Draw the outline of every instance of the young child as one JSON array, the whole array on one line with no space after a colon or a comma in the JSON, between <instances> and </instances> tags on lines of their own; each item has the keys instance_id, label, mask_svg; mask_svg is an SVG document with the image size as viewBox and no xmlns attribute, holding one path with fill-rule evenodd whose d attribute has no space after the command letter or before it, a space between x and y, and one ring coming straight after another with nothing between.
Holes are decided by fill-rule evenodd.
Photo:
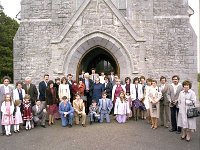
<instances>
[{"instance_id":1,"label":"young child","mask_svg":"<svg viewBox=\"0 0 200 150\"><path fill-rule=\"evenodd\" d=\"M4 98L4 100L1 107L2 115L2 120L1 124L5 126L6 135L8 136L12 136L11 135L10 129L12 124L14 124L13 115L14 109L14 105L11 99L11 96L8 94L6 94Z\"/></svg>"},{"instance_id":2,"label":"young child","mask_svg":"<svg viewBox=\"0 0 200 150\"><path fill-rule=\"evenodd\" d=\"M97 118L99 123L100 121L99 108L95 100L92 100L92 104L90 105L89 110L90 123L91 125L93 121L94 123L96 118Z\"/></svg>"},{"instance_id":3,"label":"young child","mask_svg":"<svg viewBox=\"0 0 200 150\"><path fill-rule=\"evenodd\" d=\"M22 122L23 123L21 111L20 112L21 107L20 109L21 104L21 100L15 100L14 106L15 104L14 117L14 131L15 133L19 132L19 126Z\"/></svg>"},{"instance_id":4,"label":"young child","mask_svg":"<svg viewBox=\"0 0 200 150\"><path fill-rule=\"evenodd\" d=\"M117 116L116 120L120 123L125 123L126 121L126 115L130 113L129 104L126 99L125 94L123 91L121 91L119 97L117 97L114 110L114 114L118 115Z\"/></svg>"},{"instance_id":5,"label":"young child","mask_svg":"<svg viewBox=\"0 0 200 150\"><path fill-rule=\"evenodd\" d=\"M32 113L31 105L30 101L30 97L27 93L24 98L24 105L23 103L24 107L23 116L24 121L26 121L26 130L30 130L31 128Z\"/></svg>"},{"instance_id":6,"label":"young child","mask_svg":"<svg viewBox=\"0 0 200 150\"><path fill-rule=\"evenodd\" d=\"M129 106L129 114L127 114L128 116L127 115L127 120L130 120L128 119L132 117L132 110L131 112L132 104L132 100L130 94L131 93L126 93L126 97L125 95L126 99L126 100Z\"/></svg>"},{"instance_id":7,"label":"young child","mask_svg":"<svg viewBox=\"0 0 200 150\"><path fill-rule=\"evenodd\" d=\"M106 122L109 123L110 121L110 117L109 115L112 109L113 105L112 101L109 99L105 97L107 96L106 92L102 92L102 99L99 99L99 106L100 118L100 122L102 123L104 119L104 115L106 118Z\"/></svg>"}]
</instances>

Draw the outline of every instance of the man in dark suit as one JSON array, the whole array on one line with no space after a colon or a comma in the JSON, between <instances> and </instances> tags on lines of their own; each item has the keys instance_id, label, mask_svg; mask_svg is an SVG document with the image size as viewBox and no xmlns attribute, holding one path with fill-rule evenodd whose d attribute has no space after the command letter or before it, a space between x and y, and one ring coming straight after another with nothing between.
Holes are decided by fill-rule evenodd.
<instances>
[{"instance_id":1,"label":"man in dark suit","mask_svg":"<svg viewBox=\"0 0 200 150\"><path fill-rule=\"evenodd\" d=\"M84 108L86 108L86 114L90 113L89 112L89 106L90 106L92 101L93 89L94 84L93 81L89 78L89 76L90 78L89 73L85 73L84 77L85 77L83 81L83 82L85 85L85 89L84 94L87 98L87 102L86 105L88 105Z\"/></svg>"},{"instance_id":2,"label":"man in dark suit","mask_svg":"<svg viewBox=\"0 0 200 150\"><path fill-rule=\"evenodd\" d=\"M25 80L25 84L23 84L22 88L24 89L26 94L30 95L30 97L31 105L34 106L35 104L35 102L38 97L38 92L36 87L34 83L33 85L31 82L31 77L26 77Z\"/></svg>"},{"instance_id":3,"label":"man in dark suit","mask_svg":"<svg viewBox=\"0 0 200 150\"><path fill-rule=\"evenodd\" d=\"M39 89L40 95L39 93L39 98L44 105L46 106L45 96L45 92L47 87L47 84L49 80L49 75L47 74L44 75L44 80L39 83Z\"/></svg>"},{"instance_id":4,"label":"man in dark suit","mask_svg":"<svg viewBox=\"0 0 200 150\"><path fill-rule=\"evenodd\" d=\"M106 77L104 78L105 82L103 85L104 91L106 92L107 96L107 98L111 99L112 93L112 89L113 87L111 82L110 82L108 77Z\"/></svg>"},{"instance_id":5,"label":"man in dark suit","mask_svg":"<svg viewBox=\"0 0 200 150\"><path fill-rule=\"evenodd\" d=\"M74 96L72 90L73 92L72 88L72 84L73 85L75 81L72 80L73 76L72 74L68 74L67 77L67 84L69 85L70 93L70 102L73 103L73 98Z\"/></svg>"}]
</instances>

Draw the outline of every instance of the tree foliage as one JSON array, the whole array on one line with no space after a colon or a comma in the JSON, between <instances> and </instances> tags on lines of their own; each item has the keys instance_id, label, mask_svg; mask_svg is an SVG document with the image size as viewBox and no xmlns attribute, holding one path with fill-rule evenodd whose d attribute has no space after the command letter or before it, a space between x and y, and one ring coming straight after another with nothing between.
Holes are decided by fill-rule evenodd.
<instances>
[{"instance_id":1,"label":"tree foliage","mask_svg":"<svg viewBox=\"0 0 200 150\"><path fill-rule=\"evenodd\" d=\"M4 12L2 11L0 11L0 79L2 79L2 77L7 75L11 77L12 80L13 78L13 39L16 33L19 26L18 22L16 20L9 18L11 17L6 16ZM3 7L1 6L0 6L1 8Z\"/></svg>"}]
</instances>

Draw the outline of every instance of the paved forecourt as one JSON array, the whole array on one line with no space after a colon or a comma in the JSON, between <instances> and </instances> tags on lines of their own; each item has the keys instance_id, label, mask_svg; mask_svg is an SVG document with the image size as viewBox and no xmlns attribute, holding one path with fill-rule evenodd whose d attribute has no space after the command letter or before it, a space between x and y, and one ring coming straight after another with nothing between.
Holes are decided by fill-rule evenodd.
<instances>
[{"instance_id":1,"label":"paved forecourt","mask_svg":"<svg viewBox=\"0 0 200 150\"><path fill-rule=\"evenodd\" d=\"M71 128L66 127L66 128L60 126L60 121L57 121L56 124L46 128L38 127L29 131L21 130L21 132L13 135L9 137L4 136L0 136L0 143L1 149L6 150L56 150L54 149L61 150L102 150L106 149L111 150L171 150L200 150L200 134L199 130L194 133L190 142L180 140L180 135L173 133L169 132L167 128L161 127L156 130L152 130L145 120L141 120L137 121L130 120L124 124L118 124L113 119L111 124L103 123L102 124L96 123L91 125L87 124L85 128L80 125L75 125ZM197 124L198 130L200 126L200 117L197 120Z\"/></svg>"}]
</instances>

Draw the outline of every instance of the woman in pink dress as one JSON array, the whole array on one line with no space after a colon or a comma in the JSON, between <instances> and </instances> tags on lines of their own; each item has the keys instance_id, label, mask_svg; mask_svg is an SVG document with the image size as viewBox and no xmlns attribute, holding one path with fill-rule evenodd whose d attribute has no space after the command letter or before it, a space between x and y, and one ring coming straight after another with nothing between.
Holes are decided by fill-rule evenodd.
<instances>
[{"instance_id":1,"label":"woman in pink dress","mask_svg":"<svg viewBox=\"0 0 200 150\"><path fill-rule=\"evenodd\" d=\"M11 135L10 129L12 124L14 124L13 115L14 109L14 105L11 99L11 96L8 94L6 94L4 98L4 102L3 102L1 107L2 115L2 120L1 124L5 126L6 135L9 136Z\"/></svg>"},{"instance_id":2,"label":"woman in pink dress","mask_svg":"<svg viewBox=\"0 0 200 150\"><path fill-rule=\"evenodd\" d=\"M21 104L21 100L15 100L15 104L14 102L15 106L14 117L14 131L15 133L19 132L19 126L22 122L23 124L22 115L20 109Z\"/></svg>"}]
</instances>

